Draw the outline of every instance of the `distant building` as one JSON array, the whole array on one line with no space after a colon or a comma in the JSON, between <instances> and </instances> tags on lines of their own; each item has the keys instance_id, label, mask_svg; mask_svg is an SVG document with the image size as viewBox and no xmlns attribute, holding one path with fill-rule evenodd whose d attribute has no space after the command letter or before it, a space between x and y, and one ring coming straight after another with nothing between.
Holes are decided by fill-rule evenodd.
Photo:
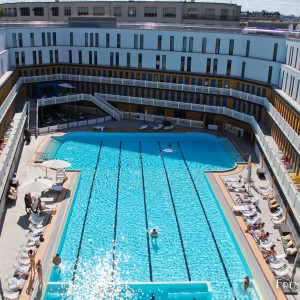
<instances>
[{"instance_id":1,"label":"distant building","mask_svg":"<svg viewBox=\"0 0 300 300\"><path fill-rule=\"evenodd\" d=\"M166 1L157 1L153 2L147 1L87 1L69 2L25 2L5 3L2 5L3 9L3 16L1 21L44 21L67 22L69 17L82 16L115 16L118 22L144 22L167 23L183 23L194 24L217 25L238 25L240 20L241 6L235 4L219 3L192 2Z\"/></svg>"},{"instance_id":2,"label":"distant building","mask_svg":"<svg viewBox=\"0 0 300 300\"><path fill-rule=\"evenodd\" d=\"M268 12L264 10L260 11L262 12L248 12L250 11L241 12L241 21L246 22L244 21L255 20L260 20L277 21L281 20L281 14L278 12Z\"/></svg>"}]
</instances>

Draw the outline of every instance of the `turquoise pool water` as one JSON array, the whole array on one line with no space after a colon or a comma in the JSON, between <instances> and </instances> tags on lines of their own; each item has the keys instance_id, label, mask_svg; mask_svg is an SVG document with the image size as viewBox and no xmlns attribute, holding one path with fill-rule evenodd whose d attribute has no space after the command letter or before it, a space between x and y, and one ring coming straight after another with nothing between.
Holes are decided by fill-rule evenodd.
<instances>
[{"instance_id":1,"label":"turquoise pool water","mask_svg":"<svg viewBox=\"0 0 300 300\"><path fill-rule=\"evenodd\" d=\"M247 275L252 276L208 183L204 174L204 170L221 170L234 167L220 146L216 137L204 134L173 134L99 133L86 132L69 134L60 138L61 144L54 157L66 160L72 164L72 169L80 169L82 174L65 230L58 249L63 262L61 270L53 269L49 282L73 282L73 287L67 294L57 293L48 285L45 299L136 299L133 293L120 297L117 289L104 289L105 282L178 282L209 281L213 290L212 299L234 299L233 292L239 293L243 300L251 297L239 292L239 281ZM147 232L154 228L159 231L159 239L152 241Z\"/></svg>"}]
</instances>

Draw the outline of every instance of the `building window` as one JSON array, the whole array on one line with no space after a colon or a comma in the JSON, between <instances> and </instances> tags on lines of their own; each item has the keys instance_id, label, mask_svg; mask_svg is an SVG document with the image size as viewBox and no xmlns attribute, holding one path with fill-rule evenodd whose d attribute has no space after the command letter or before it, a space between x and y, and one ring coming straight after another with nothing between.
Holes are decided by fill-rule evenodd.
<instances>
[{"instance_id":1,"label":"building window","mask_svg":"<svg viewBox=\"0 0 300 300\"><path fill-rule=\"evenodd\" d=\"M136 34L134 34L134 49L138 49L138 35Z\"/></svg>"},{"instance_id":2,"label":"building window","mask_svg":"<svg viewBox=\"0 0 300 300\"><path fill-rule=\"evenodd\" d=\"M241 78L244 78L245 74L245 70L246 62L242 62L242 69L241 74Z\"/></svg>"},{"instance_id":3,"label":"building window","mask_svg":"<svg viewBox=\"0 0 300 300\"><path fill-rule=\"evenodd\" d=\"M69 55L69 62L71 65L73 61L72 58L72 50L70 50L68 51Z\"/></svg>"},{"instance_id":4,"label":"building window","mask_svg":"<svg viewBox=\"0 0 300 300\"><path fill-rule=\"evenodd\" d=\"M231 75L231 70L232 60L227 60L227 61L226 75L229 75L227 76Z\"/></svg>"},{"instance_id":5,"label":"building window","mask_svg":"<svg viewBox=\"0 0 300 300\"><path fill-rule=\"evenodd\" d=\"M174 51L174 36L170 36L170 51Z\"/></svg>"},{"instance_id":6,"label":"building window","mask_svg":"<svg viewBox=\"0 0 300 300\"><path fill-rule=\"evenodd\" d=\"M246 48L246 52L245 56L248 57L249 57L250 45L250 40L247 40Z\"/></svg>"},{"instance_id":7,"label":"building window","mask_svg":"<svg viewBox=\"0 0 300 300\"><path fill-rule=\"evenodd\" d=\"M64 16L71 16L71 7L65 7L64 10Z\"/></svg>"},{"instance_id":8,"label":"building window","mask_svg":"<svg viewBox=\"0 0 300 300\"><path fill-rule=\"evenodd\" d=\"M218 63L218 59L214 59L213 62L213 74L217 74Z\"/></svg>"},{"instance_id":9,"label":"building window","mask_svg":"<svg viewBox=\"0 0 300 300\"><path fill-rule=\"evenodd\" d=\"M51 8L52 12L52 16L59 16L59 7L53 7Z\"/></svg>"},{"instance_id":10,"label":"building window","mask_svg":"<svg viewBox=\"0 0 300 300\"><path fill-rule=\"evenodd\" d=\"M110 66L114 66L114 53L112 52L110 52Z\"/></svg>"},{"instance_id":11,"label":"building window","mask_svg":"<svg viewBox=\"0 0 300 300\"><path fill-rule=\"evenodd\" d=\"M40 50L38 51L39 63L40 65L44 63L43 62L42 51Z\"/></svg>"},{"instance_id":12,"label":"building window","mask_svg":"<svg viewBox=\"0 0 300 300\"><path fill-rule=\"evenodd\" d=\"M79 64L82 64L82 51L80 50L78 50L78 60Z\"/></svg>"},{"instance_id":13,"label":"building window","mask_svg":"<svg viewBox=\"0 0 300 300\"><path fill-rule=\"evenodd\" d=\"M157 17L157 8L155 7L145 7L144 10L144 16L147 17Z\"/></svg>"},{"instance_id":14,"label":"building window","mask_svg":"<svg viewBox=\"0 0 300 300\"><path fill-rule=\"evenodd\" d=\"M98 47L99 47L99 33L96 33L95 36L95 46Z\"/></svg>"},{"instance_id":15,"label":"building window","mask_svg":"<svg viewBox=\"0 0 300 300\"><path fill-rule=\"evenodd\" d=\"M156 55L156 69L159 69L160 67L160 55Z\"/></svg>"},{"instance_id":16,"label":"building window","mask_svg":"<svg viewBox=\"0 0 300 300\"><path fill-rule=\"evenodd\" d=\"M13 33L12 36L13 48L17 48L17 38L16 33Z\"/></svg>"},{"instance_id":17,"label":"building window","mask_svg":"<svg viewBox=\"0 0 300 300\"><path fill-rule=\"evenodd\" d=\"M42 7L35 7L33 8L34 16L44 16L44 8Z\"/></svg>"},{"instance_id":18,"label":"building window","mask_svg":"<svg viewBox=\"0 0 300 300\"><path fill-rule=\"evenodd\" d=\"M57 44L56 36L56 32L53 32L52 37L53 35L53 46L56 46Z\"/></svg>"},{"instance_id":19,"label":"building window","mask_svg":"<svg viewBox=\"0 0 300 300\"><path fill-rule=\"evenodd\" d=\"M25 65L25 52L23 51L21 51L21 64L24 65Z\"/></svg>"},{"instance_id":20,"label":"building window","mask_svg":"<svg viewBox=\"0 0 300 300\"><path fill-rule=\"evenodd\" d=\"M138 54L138 68L142 68L142 54Z\"/></svg>"},{"instance_id":21,"label":"building window","mask_svg":"<svg viewBox=\"0 0 300 300\"><path fill-rule=\"evenodd\" d=\"M104 7L93 7L93 15L96 16L103 16L105 15L105 11Z\"/></svg>"},{"instance_id":22,"label":"building window","mask_svg":"<svg viewBox=\"0 0 300 300\"><path fill-rule=\"evenodd\" d=\"M117 34L117 48L121 48L121 34Z\"/></svg>"},{"instance_id":23,"label":"building window","mask_svg":"<svg viewBox=\"0 0 300 300\"><path fill-rule=\"evenodd\" d=\"M116 52L115 55L116 66L119 67L119 52Z\"/></svg>"},{"instance_id":24,"label":"building window","mask_svg":"<svg viewBox=\"0 0 300 300\"><path fill-rule=\"evenodd\" d=\"M189 37L189 52L193 52L193 42L194 38L193 37Z\"/></svg>"},{"instance_id":25,"label":"building window","mask_svg":"<svg viewBox=\"0 0 300 300\"><path fill-rule=\"evenodd\" d=\"M69 36L70 42L70 46L73 46L73 32L70 32Z\"/></svg>"},{"instance_id":26,"label":"building window","mask_svg":"<svg viewBox=\"0 0 300 300\"><path fill-rule=\"evenodd\" d=\"M182 48L182 52L186 52L187 50L187 37L183 37Z\"/></svg>"},{"instance_id":27,"label":"building window","mask_svg":"<svg viewBox=\"0 0 300 300\"><path fill-rule=\"evenodd\" d=\"M140 49L144 49L144 35L141 34L140 37Z\"/></svg>"},{"instance_id":28,"label":"building window","mask_svg":"<svg viewBox=\"0 0 300 300\"><path fill-rule=\"evenodd\" d=\"M85 47L88 47L88 33L85 33Z\"/></svg>"},{"instance_id":29,"label":"building window","mask_svg":"<svg viewBox=\"0 0 300 300\"><path fill-rule=\"evenodd\" d=\"M131 57L130 53L127 53L127 67L131 67Z\"/></svg>"},{"instance_id":30,"label":"building window","mask_svg":"<svg viewBox=\"0 0 300 300\"><path fill-rule=\"evenodd\" d=\"M33 51L32 53L33 61L33 65L36 65L37 63L37 58L36 51Z\"/></svg>"},{"instance_id":31,"label":"building window","mask_svg":"<svg viewBox=\"0 0 300 300\"><path fill-rule=\"evenodd\" d=\"M88 7L78 7L77 12L78 16L84 16L89 14L88 11Z\"/></svg>"},{"instance_id":32,"label":"building window","mask_svg":"<svg viewBox=\"0 0 300 300\"><path fill-rule=\"evenodd\" d=\"M55 50L55 63L59 63L59 57L58 50Z\"/></svg>"},{"instance_id":33,"label":"building window","mask_svg":"<svg viewBox=\"0 0 300 300\"><path fill-rule=\"evenodd\" d=\"M187 57L187 72L191 72L191 57Z\"/></svg>"},{"instance_id":34,"label":"building window","mask_svg":"<svg viewBox=\"0 0 300 300\"><path fill-rule=\"evenodd\" d=\"M94 51L94 64L97 65L98 64L98 60L97 51Z\"/></svg>"},{"instance_id":35,"label":"building window","mask_svg":"<svg viewBox=\"0 0 300 300\"><path fill-rule=\"evenodd\" d=\"M230 39L229 46L229 55L233 55L234 47L234 39Z\"/></svg>"},{"instance_id":36,"label":"building window","mask_svg":"<svg viewBox=\"0 0 300 300\"><path fill-rule=\"evenodd\" d=\"M272 74L273 68L272 66L269 66L268 72L268 76L267 83L271 83L272 78Z\"/></svg>"},{"instance_id":37,"label":"building window","mask_svg":"<svg viewBox=\"0 0 300 300\"><path fill-rule=\"evenodd\" d=\"M170 18L176 18L176 8L174 7L164 7L163 10L163 17Z\"/></svg>"},{"instance_id":38,"label":"building window","mask_svg":"<svg viewBox=\"0 0 300 300\"><path fill-rule=\"evenodd\" d=\"M197 8L188 8L188 19L197 19Z\"/></svg>"},{"instance_id":39,"label":"building window","mask_svg":"<svg viewBox=\"0 0 300 300\"><path fill-rule=\"evenodd\" d=\"M23 47L23 42L22 33L18 33L18 35L19 47Z\"/></svg>"},{"instance_id":40,"label":"building window","mask_svg":"<svg viewBox=\"0 0 300 300\"><path fill-rule=\"evenodd\" d=\"M184 71L185 61L185 57L183 56L181 56L180 67L180 71L184 72L182 71Z\"/></svg>"},{"instance_id":41,"label":"building window","mask_svg":"<svg viewBox=\"0 0 300 300\"><path fill-rule=\"evenodd\" d=\"M49 32L47 32L47 40L48 46L51 46L51 33Z\"/></svg>"},{"instance_id":42,"label":"building window","mask_svg":"<svg viewBox=\"0 0 300 300\"><path fill-rule=\"evenodd\" d=\"M15 64L17 67L20 63L19 58L19 53L17 52L15 52Z\"/></svg>"},{"instance_id":43,"label":"building window","mask_svg":"<svg viewBox=\"0 0 300 300\"><path fill-rule=\"evenodd\" d=\"M209 58L207 58L206 73L206 74L210 74L211 64L211 59Z\"/></svg>"},{"instance_id":44,"label":"building window","mask_svg":"<svg viewBox=\"0 0 300 300\"><path fill-rule=\"evenodd\" d=\"M157 44L157 50L161 50L162 48L162 36L160 35L158 35Z\"/></svg>"},{"instance_id":45,"label":"building window","mask_svg":"<svg viewBox=\"0 0 300 300\"><path fill-rule=\"evenodd\" d=\"M136 17L136 8L134 7L129 7L128 10L128 17Z\"/></svg>"},{"instance_id":46,"label":"building window","mask_svg":"<svg viewBox=\"0 0 300 300\"><path fill-rule=\"evenodd\" d=\"M120 7L114 7L114 16L118 17L122 17L122 8Z\"/></svg>"},{"instance_id":47,"label":"building window","mask_svg":"<svg viewBox=\"0 0 300 300\"><path fill-rule=\"evenodd\" d=\"M30 16L30 11L29 7L22 7L24 8L20 8L20 15L23 16Z\"/></svg>"},{"instance_id":48,"label":"building window","mask_svg":"<svg viewBox=\"0 0 300 300\"><path fill-rule=\"evenodd\" d=\"M205 37L203 38L202 39L202 53L206 53L207 42L207 38Z\"/></svg>"},{"instance_id":49,"label":"building window","mask_svg":"<svg viewBox=\"0 0 300 300\"><path fill-rule=\"evenodd\" d=\"M162 55L162 70L166 70L166 55Z\"/></svg>"},{"instance_id":50,"label":"building window","mask_svg":"<svg viewBox=\"0 0 300 300\"><path fill-rule=\"evenodd\" d=\"M94 45L93 37L93 33L90 33L90 47L93 47Z\"/></svg>"},{"instance_id":51,"label":"building window","mask_svg":"<svg viewBox=\"0 0 300 300\"><path fill-rule=\"evenodd\" d=\"M225 79L224 88L229 88L229 82L230 81L226 80Z\"/></svg>"},{"instance_id":52,"label":"building window","mask_svg":"<svg viewBox=\"0 0 300 300\"><path fill-rule=\"evenodd\" d=\"M110 34L108 33L106 33L106 47L109 48L110 46Z\"/></svg>"},{"instance_id":53,"label":"building window","mask_svg":"<svg viewBox=\"0 0 300 300\"><path fill-rule=\"evenodd\" d=\"M219 54L220 52L220 38L216 38L215 50L215 54Z\"/></svg>"},{"instance_id":54,"label":"building window","mask_svg":"<svg viewBox=\"0 0 300 300\"><path fill-rule=\"evenodd\" d=\"M204 84L204 86L209 86L209 79L205 79Z\"/></svg>"},{"instance_id":55,"label":"building window","mask_svg":"<svg viewBox=\"0 0 300 300\"><path fill-rule=\"evenodd\" d=\"M92 65L92 57L93 59L92 55L92 51L89 51L89 65Z\"/></svg>"},{"instance_id":56,"label":"building window","mask_svg":"<svg viewBox=\"0 0 300 300\"><path fill-rule=\"evenodd\" d=\"M49 58L50 64L53 64L53 50L49 50Z\"/></svg>"},{"instance_id":57,"label":"building window","mask_svg":"<svg viewBox=\"0 0 300 300\"><path fill-rule=\"evenodd\" d=\"M35 45L34 37L34 33L30 33L30 41L31 47L34 47Z\"/></svg>"},{"instance_id":58,"label":"building window","mask_svg":"<svg viewBox=\"0 0 300 300\"><path fill-rule=\"evenodd\" d=\"M277 57L278 45L278 43L276 43L274 44L273 55L273 61L276 61Z\"/></svg>"},{"instance_id":59,"label":"building window","mask_svg":"<svg viewBox=\"0 0 300 300\"><path fill-rule=\"evenodd\" d=\"M44 32L42 32L42 46L46 46L46 36Z\"/></svg>"}]
</instances>

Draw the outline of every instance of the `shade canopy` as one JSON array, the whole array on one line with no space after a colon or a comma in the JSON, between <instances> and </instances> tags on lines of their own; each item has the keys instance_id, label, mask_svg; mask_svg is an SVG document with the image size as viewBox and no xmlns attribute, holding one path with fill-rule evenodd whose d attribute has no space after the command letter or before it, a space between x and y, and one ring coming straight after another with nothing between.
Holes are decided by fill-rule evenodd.
<instances>
[{"instance_id":1,"label":"shade canopy","mask_svg":"<svg viewBox=\"0 0 300 300\"><path fill-rule=\"evenodd\" d=\"M37 192L35 193L40 193L48 189L53 186L53 181L48 179L38 178L37 179L31 180L27 182L20 186L20 189L25 189L25 192L28 193L28 192L32 193Z\"/></svg>"},{"instance_id":2,"label":"shade canopy","mask_svg":"<svg viewBox=\"0 0 300 300\"><path fill-rule=\"evenodd\" d=\"M48 168L55 169L55 170L58 169L62 169L70 167L71 165L70 163L63 160L56 159L52 159L52 160L45 161L40 165L43 166L44 166Z\"/></svg>"}]
</instances>

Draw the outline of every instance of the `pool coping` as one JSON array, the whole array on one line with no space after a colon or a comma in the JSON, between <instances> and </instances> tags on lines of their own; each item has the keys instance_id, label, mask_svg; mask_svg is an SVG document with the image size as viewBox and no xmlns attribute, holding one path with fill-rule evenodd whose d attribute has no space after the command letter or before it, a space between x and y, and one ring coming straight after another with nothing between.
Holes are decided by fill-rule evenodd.
<instances>
[{"instance_id":1,"label":"pool coping","mask_svg":"<svg viewBox=\"0 0 300 300\"><path fill-rule=\"evenodd\" d=\"M276 285L275 278L268 265L266 265L265 260L255 241L251 235L245 235L243 230L246 230L245 222L241 219L236 218L232 212L231 207L234 203L230 194L227 190L220 176L232 176L240 173L245 165L245 164L237 164L234 169L225 171L212 171L205 172L208 180L219 202L219 204L224 214L234 236L243 254L255 280L255 286L259 288L258 293L262 295L262 299L274 300L279 299L288 299L280 288L274 289ZM265 264L263 265L259 262L261 261Z\"/></svg>"}]
</instances>

